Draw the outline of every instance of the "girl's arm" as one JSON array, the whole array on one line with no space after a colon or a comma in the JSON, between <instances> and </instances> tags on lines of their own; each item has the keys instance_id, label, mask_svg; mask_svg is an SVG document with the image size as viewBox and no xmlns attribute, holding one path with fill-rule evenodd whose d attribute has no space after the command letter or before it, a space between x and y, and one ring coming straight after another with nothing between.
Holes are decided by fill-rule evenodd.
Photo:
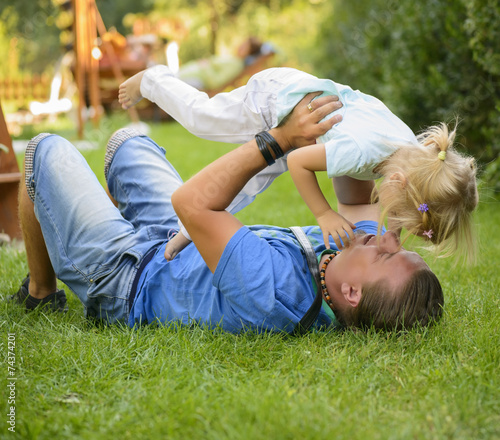
<instances>
[{"instance_id":1,"label":"girl's arm","mask_svg":"<svg viewBox=\"0 0 500 440\"><path fill-rule=\"evenodd\" d=\"M324 196L321 190L316 177L315 172L320 171L326 171L326 157L324 144L316 144L300 149L296 150L290 153L287 160L290 173L295 184L301 196L306 203L313 214L322 230L325 246L329 249L329 236L331 235L339 249L347 245L354 236L353 229L355 229L355 225L333 210Z\"/></svg>"}]
</instances>

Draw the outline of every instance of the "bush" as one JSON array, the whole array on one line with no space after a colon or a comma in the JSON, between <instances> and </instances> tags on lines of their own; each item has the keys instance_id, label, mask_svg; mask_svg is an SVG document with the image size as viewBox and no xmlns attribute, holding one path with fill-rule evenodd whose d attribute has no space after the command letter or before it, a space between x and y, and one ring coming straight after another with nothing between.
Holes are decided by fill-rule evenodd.
<instances>
[{"instance_id":1,"label":"bush","mask_svg":"<svg viewBox=\"0 0 500 440\"><path fill-rule=\"evenodd\" d=\"M321 37L322 55L317 64L320 74L379 97L416 132L439 121L453 122L456 116L460 117L459 140L462 147L484 164L498 157L500 150L500 66L498 48L500 37L500 3L474 0L428 0L412 2L352 0L347 7L344 2L334 0L328 19L322 24Z\"/></svg>"}]
</instances>

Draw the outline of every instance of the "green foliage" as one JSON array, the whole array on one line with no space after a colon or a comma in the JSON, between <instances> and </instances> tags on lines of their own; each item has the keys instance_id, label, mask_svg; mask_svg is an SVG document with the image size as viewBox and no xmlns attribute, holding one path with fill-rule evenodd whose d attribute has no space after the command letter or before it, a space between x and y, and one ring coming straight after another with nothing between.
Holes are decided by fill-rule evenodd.
<instances>
[{"instance_id":1,"label":"green foliage","mask_svg":"<svg viewBox=\"0 0 500 440\"><path fill-rule=\"evenodd\" d=\"M52 68L64 51L60 39L60 30L57 26L58 18L61 11L58 5L59 0L4 0L0 14L0 55L7 54L1 59L10 61L0 66L0 76L15 76L18 70L31 73L41 73ZM111 0L97 0L96 3L107 27L115 27L122 33L125 29L122 22L124 14L131 12L148 12L152 6L152 0L122 0L118 2ZM9 59L9 47L15 50Z\"/></svg>"},{"instance_id":2,"label":"green foliage","mask_svg":"<svg viewBox=\"0 0 500 440\"><path fill-rule=\"evenodd\" d=\"M419 2L373 1L355 0L348 3L336 1L331 4L331 15L322 24L321 39L322 54L317 58L317 66L321 74L379 97L416 132L439 121L452 122L457 115L461 120L459 128L460 141L466 149L482 162L490 161L500 153L500 79L498 72L500 9L498 2L488 2L453 0L426 0Z\"/></svg>"},{"instance_id":3,"label":"green foliage","mask_svg":"<svg viewBox=\"0 0 500 440\"><path fill-rule=\"evenodd\" d=\"M294 67L311 72L315 70L312 54L319 49L315 44L318 32L317 23L323 18L327 3L304 0L292 0L288 2L276 2L271 8L264 4L256 4L247 1L241 8L239 14L224 33L228 36L238 30L246 35L255 35L272 43L278 51L279 62L283 65Z\"/></svg>"},{"instance_id":4,"label":"green foliage","mask_svg":"<svg viewBox=\"0 0 500 440\"><path fill-rule=\"evenodd\" d=\"M495 160L486 165L484 172L482 174L482 180L481 184L483 192L487 195L492 193L498 196L500 193L500 156Z\"/></svg>"},{"instance_id":5,"label":"green foliage","mask_svg":"<svg viewBox=\"0 0 500 440\"><path fill-rule=\"evenodd\" d=\"M126 14L133 13L147 13L152 9L154 0L122 0L118 1L114 0L95 0L100 13L107 28L115 27L121 34L126 33L126 29L123 23L123 18Z\"/></svg>"},{"instance_id":6,"label":"green foliage","mask_svg":"<svg viewBox=\"0 0 500 440\"><path fill-rule=\"evenodd\" d=\"M12 24L10 24L6 21L10 21L14 18L6 14L4 10L0 15L0 59L4 60L8 60L8 62L0 63L0 77L5 77L9 74L16 74L17 72L18 62L17 58L11 59L15 56L10 49L11 41L8 32L12 28Z\"/></svg>"},{"instance_id":7,"label":"green foliage","mask_svg":"<svg viewBox=\"0 0 500 440\"><path fill-rule=\"evenodd\" d=\"M0 70L1 76L15 76L18 70L23 72L38 73L44 72L48 66L53 66L61 55L59 40L59 30L55 25L58 10L51 0L7 0L4 8L0 13L0 19L3 24L5 34L9 42L7 47L11 52L7 58L8 62ZM6 50L0 33L0 44L2 52Z\"/></svg>"},{"instance_id":8,"label":"green foliage","mask_svg":"<svg viewBox=\"0 0 500 440\"><path fill-rule=\"evenodd\" d=\"M156 0L154 10L147 15L153 21L163 18L177 20L187 28L187 35L169 35L168 37L180 42L180 58L182 62L206 57L213 53L234 53L237 46L249 36L256 36L265 41L271 41L279 51L281 58L286 64L313 71L311 60L311 47L314 43L317 32L317 26L310 23L317 23L323 15L325 0L191 0L187 1L175 0ZM132 20L128 18L126 23L130 26Z\"/></svg>"},{"instance_id":9,"label":"green foliage","mask_svg":"<svg viewBox=\"0 0 500 440\"><path fill-rule=\"evenodd\" d=\"M465 24L465 28L470 37L469 44L473 52L474 60L483 67L485 71L497 76L500 76L500 2L493 0L486 1L476 0L462 0L467 10L467 19Z\"/></svg>"}]
</instances>

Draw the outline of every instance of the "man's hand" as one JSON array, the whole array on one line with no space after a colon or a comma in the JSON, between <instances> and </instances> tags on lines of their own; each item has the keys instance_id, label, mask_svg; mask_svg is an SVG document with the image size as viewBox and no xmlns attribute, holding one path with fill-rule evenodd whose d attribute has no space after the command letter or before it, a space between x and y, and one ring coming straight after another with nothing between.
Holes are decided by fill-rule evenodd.
<instances>
[{"instance_id":1,"label":"man's hand","mask_svg":"<svg viewBox=\"0 0 500 440\"><path fill-rule=\"evenodd\" d=\"M328 96L320 97L312 101L314 97L319 95L323 92L313 92L305 96L297 105L294 109L277 128L270 130L270 134L274 137L282 149L285 153L291 150L291 149L315 144L317 138L324 134L336 124L342 120L342 115L335 115L328 119L322 121L323 118L342 107L342 103L337 96ZM308 108L309 103L313 111Z\"/></svg>"},{"instance_id":2,"label":"man's hand","mask_svg":"<svg viewBox=\"0 0 500 440\"><path fill-rule=\"evenodd\" d=\"M357 227L341 215L330 209L323 214L317 217L317 221L322 231L324 241L326 248L330 248L329 240L329 236L332 236L339 250L348 246L351 239L354 239L354 234L353 230Z\"/></svg>"}]
</instances>

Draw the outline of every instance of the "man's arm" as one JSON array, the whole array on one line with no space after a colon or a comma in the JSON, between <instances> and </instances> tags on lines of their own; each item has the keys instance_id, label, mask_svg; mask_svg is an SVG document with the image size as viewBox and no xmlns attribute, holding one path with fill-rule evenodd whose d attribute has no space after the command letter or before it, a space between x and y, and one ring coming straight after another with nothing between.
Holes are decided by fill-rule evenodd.
<instances>
[{"instance_id":1,"label":"man's arm","mask_svg":"<svg viewBox=\"0 0 500 440\"><path fill-rule=\"evenodd\" d=\"M379 221L380 213L380 208L378 203L371 203L371 195L375 185L374 181L362 181L346 176L333 179L334 188L338 199L338 212L350 221L354 223L365 220Z\"/></svg>"},{"instance_id":2,"label":"man's arm","mask_svg":"<svg viewBox=\"0 0 500 440\"><path fill-rule=\"evenodd\" d=\"M242 226L241 222L225 210L247 182L256 174L267 166L267 164L258 148L256 141L252 140L225 155L206 167L180 187L172 196L172 202L178 216L186 228L210 270L214 272L225 248L230 239ZM307 105L316 94L309 94L298 104L284 125L270 130L270 134L274 137L285 153L295 147L315 144L315 139L330 129L338 120L338 115L320 123L318 122L342 105L333 97L318 98L315 105L322 104L313 113L308 110Z\"/></svg>"}]
</instances>

